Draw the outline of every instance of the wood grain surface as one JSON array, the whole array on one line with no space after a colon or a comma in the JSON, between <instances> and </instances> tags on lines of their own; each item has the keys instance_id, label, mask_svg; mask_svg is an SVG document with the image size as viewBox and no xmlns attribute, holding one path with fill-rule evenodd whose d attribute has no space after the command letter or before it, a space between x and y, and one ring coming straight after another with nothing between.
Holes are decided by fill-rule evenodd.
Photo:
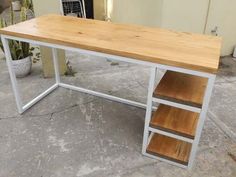
<instances>
[{"instance_id":1,"label":"wood grain surface","mask_svg":"<svg viewBox=\"0 0 236 177\"><path fill-rule=\"evenodd\" d=\"M191 149L191 144L183 141L172 138L158 134L154 134L149 144L147 149L147 153L158 156L162 158L163 158L174 161L178 163L180 163L187 166L189 158Z\"/></svg>"},{"instance_id":2,"label":"wood grain surface","mask_svg":"<svg viewBox=\"0 0 236 177\"><path fill-rule=\"evenodd\" d=\"M207 83L207 79L205 78L200 77L171 71L167 71L156 88L154 92L154 97L178 103L184 104L201 108L202 106L204 96L206 88Z\"/></svg>"},{"instance_id":3,"label":"wood grain surface","mask_svg":"<svg viewBox=\"0 0 236 177\"><path fill-rule=\"evenodd\" d=\"M120 56L151 62L184 68L212 73L216 73L218 69L221 45L221 38L213 36L209 36L182 32L176 32L164 29L146 27L134 25L126 25L100 21L87 19L81 19L73 17L68 17L56 15L46 15L2 29L0 30L0 34L9 35L44 42L63 45L78 48Z\"/></svg>"},{"instance_id":4,"label":"wood grain surface","mask_svg":"<svg viewBox=\"0 0 236 177\"><path fill-rule=\"evenodd\" d=\"M199 114L185 110L161 104L153 115L150 124L151 127L154 128L169 132L175 134L189 138L194 139L197 125L199 116Z\"/></svg>"}]
</instances>

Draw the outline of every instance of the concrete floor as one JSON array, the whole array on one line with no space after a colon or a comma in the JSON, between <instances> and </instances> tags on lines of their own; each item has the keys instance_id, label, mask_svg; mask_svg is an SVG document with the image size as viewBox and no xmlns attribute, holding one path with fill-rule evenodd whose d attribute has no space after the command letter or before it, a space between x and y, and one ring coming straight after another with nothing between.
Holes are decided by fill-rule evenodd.
<instances>
[{"instance_id":1,"label":"concrete floor","mask_svg":"<svg viewBox=\"0 0 236 177\"><path fill-rule=\"evenodd\" d=\"M193 170L186 170L155 160L150 159L141 155L142 138L145 110L76 92L60 88L51 94L22 115L18 115L13 95L8 72L4 60L0 60L0 161L0 177L101 177L169 177L173 176L180 177L190 176L223 177L236 177L236 122L235 118L236 112L236 62L229 57L222 59L221 69L218 75L207 118ZM74 53L67 53L67 57L71 62L77 73L75 77L63 77L64 82L107 93L142 102L146 101L147 88L149 72L148 68L136 65L124 63L114 66L104 58L81 55ZM18 79L23 99L25 103L47 88L53 83L55 79L43 79L41 71L41 63L36 63L33 67L31 75L22 79Z\"/></svg>"}]
</instances>

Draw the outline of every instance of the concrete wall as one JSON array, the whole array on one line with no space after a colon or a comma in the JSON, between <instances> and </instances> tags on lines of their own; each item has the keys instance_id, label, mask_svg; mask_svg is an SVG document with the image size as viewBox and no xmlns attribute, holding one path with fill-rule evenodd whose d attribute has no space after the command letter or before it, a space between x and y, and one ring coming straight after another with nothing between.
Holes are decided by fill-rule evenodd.
<instances>
[{"instance_id":1,"label":"concrete wall","mask_svg":"<svg viewBox=\"0 0 236 177\"><path fill-rule=\"evenodd\" d=\"M161 26L162 2L164 0L113 0L113 12L111 17L113 22L126 23L137 24L151 26Z\"/></svg>"},{"instance_id":2,"label":"concrete wall","mask_svg":"<svg viewBox=\"0 0 236 177\"><path fill-rule=\"evenodd\" d=\"M207 15L208 7L208 0L164 0L163 3L162 23L162 27L172 29L179 31L186 31L190 32L203 33Z\"/></svg>"},{"instance_id":3,"label":"concrete wall","mask_svg":"<svg viewBox=\"0 0 236 177\"><path fill-rule=\"evenodd\" d=\"M113 0L113 6L112 21L116 22L125 23L131 23L144 25L151 26L156 26L173 29L181 31L186 31L202 33L204 29L205 24L207 15L208 1L206 0L156 0L128 0L130 1L124 0Z\"/></svg>"},{"instance_id":4,"label":"concrete wall","mask_svg":"<svg viewBox=\"0 0 236 177\"><path fill-rule=\"evenodd\" d=\"M60 0L33 0L34 8L36 16L45 15L43 14L53 13L60 14L61 10L60 12Z\"/></svg>"},{"instance_id":5,"label":"concrete wall","mask_svg":"<svg viewBox=\"0 0 236 177\"><path fill-rule=\"evenodd\" d=\"M181 4L179 0L163 0L162 19L162 27L171 29L179 31L185 31L190 32L203 33L211 35L216 35L211 32L217 25L218 29L217 34L223 38L223 42L221 54L222 56L229 55L233 53L234 46L236 45L236 21L235 23L236 17L236 1L234 0L181 0ZM209 7L209 14L207 13Z\"/></svg>"},{"instance_id":6,"label":"concrete wall","mask_svg":"<svg viewBox=\"0 0 236 177\"><path fill-rule=\"evenodd\" d=\"M208 21L206 31L207 34L211 34L211 30L215 28L217 26L218 28L218 32L217 30L218 35L223 37L222 55L228 55L233 53L234 47L236 44L236 0L212 0L212 2L210 8Z\"/></svg>"}]
</instances>

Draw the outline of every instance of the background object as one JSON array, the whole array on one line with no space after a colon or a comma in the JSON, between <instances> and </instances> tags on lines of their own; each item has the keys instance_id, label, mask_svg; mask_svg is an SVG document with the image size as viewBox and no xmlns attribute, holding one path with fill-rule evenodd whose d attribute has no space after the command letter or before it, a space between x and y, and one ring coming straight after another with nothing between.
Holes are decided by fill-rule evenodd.
<instances>
[{"instance_id":1,"label":"background object","mask_svg":"<svg viewBox=\"0 0 236 177\"><path fill-rule=\"evenodd\" d=\"M0 0L0 15L6 8L10 7L10 0Z\"/></svg>"},{"instance_id":2,"label":"background object","mask_svg":"<svg viewBox=\"0 0 236 177\"><path fill-rule=\"evenodd\" d=\"M61 0L61 5L62 11L65 16L72 16L86 18L86 15L85 4L84 0Z\"/></svg>"}]
</instances>

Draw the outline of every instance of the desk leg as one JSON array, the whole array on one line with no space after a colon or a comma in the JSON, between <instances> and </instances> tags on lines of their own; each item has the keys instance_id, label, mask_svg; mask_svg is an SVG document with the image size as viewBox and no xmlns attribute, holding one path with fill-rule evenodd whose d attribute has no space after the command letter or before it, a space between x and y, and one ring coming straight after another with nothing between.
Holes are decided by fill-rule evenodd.
<instances>
[{"instance_id":1,"label":"desk leg","mask_svg":"<svg viewBox=\"0 0 236 177\"><path fill-rule=\"evenodd\" d=\"M152 99L153 93L155 86L156 73L157 69L156 67L152 67L151 69L150 76L148 92L147 104L145 120L145 125L144 129L143 140L142 153L145 154L146 152L147 145L148 143L149 131L148 129L151 118L152 112Z\"/></svg>"},{"instance_id":2,"label":"desk leg","mask_svg":"<svg viewBox=\"0 0 236 177\"><path fill-rule=\"evenodd\" d=\"M201 135L205 120L206 120L206 117L209 104L212 92L213 89L216 76L214 75L210 75L208 78L207 88L206 89L203 102L202 109L200 114L198 123L195 137L194 141L192 145L192 148L189 160L188 168L192 168L193 164L196 154L197 150Z\"/></svg>"},{"instance_id":3,"label":"desk leg","mask_svg":"<svg viewBox=\"0 0 236 177\"><path fill-rule=\"evenodd\" d=\"M7 39L2 36L1 38L4 49L4 50L6 61L8 68L11 80L13 90L15 97L16 102L18 110L18 111L20 114L23 113L23 105L20 94L19 89L17 82L15 73L12 67L12 59L10 50L9 46L9 42L8 39Z\"/></svg>"},{"instance_id":4,"label":"desk leg","mask_svg":"<svg viewBox=\"0 0 236 177\"><path fill-rule=\"evenodd\" d=\"M33 99L29 102L27 104L23 105L22 98L20 94L19 89L16 78L15 72L13 68L12 67L12 60L11 51L10 51L8 38L1 36L2 43L4 48L4 51L8 68L11 80L13 91L14 93L18 111L21 114L27 110L42 99L53 91L59 86L60 78L58 66L57 57L56 49L53 49L54 54L53 58L55 67L56 79L56 84L53 85L45 91Z\"/></svg>"}]
</instances>

